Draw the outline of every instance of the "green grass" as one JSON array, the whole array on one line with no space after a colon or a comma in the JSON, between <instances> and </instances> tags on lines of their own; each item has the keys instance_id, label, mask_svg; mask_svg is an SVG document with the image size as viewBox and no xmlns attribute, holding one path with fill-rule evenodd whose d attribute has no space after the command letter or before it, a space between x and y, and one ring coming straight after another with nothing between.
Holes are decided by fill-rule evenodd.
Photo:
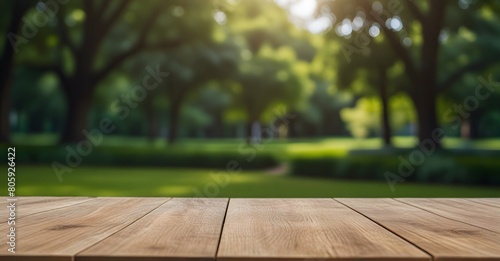
<instances>
[{"instance_id":1,"label":"green grass","mask_svg":"<svg viewBox=\"0 0 500 261\"><path fill-rule=\"evenodd\" d=\"M313 151L327 151L346 152L350 150L379 150L383 144L381 138L375 138L357 139L349 137L334 137L332 138L288 139L286 140L274 139L269 142L266 142L260 146L264 150L270 150L289 153ZM170 149L192 149L212 151L234 151L245 141L242 139L182 139ZM147 138L141 137L130 137L111 135L107 135L100 146L109 147L148 148L154 148L161 149L169 147L164 138L150 142ZM444 148L456 149L500 150L500 138L484 139L468 141L455 137L447 137L443 139ZM54 134L14 134L12 138L13 144L20 145L57 145L58 136ZM398 148L414 148L417 141L415 137L407 136L397 136L392 138L394 146Z\"/></svg>"},{"instance_id":2,"label":"green grass","mask_svg":"<svg viewBox=\"0 0 500 261\"><path fill-rule=\"evenodd\" d=\"M182 197L205 196L228 197L500 197L500 189L496 187L474 187L402 183L397 185L395 192L391 192L387 184L383 182L353 181L283 176L272 176L262 172L244 172L236 174L211 174L212 170L186 169L132 168L123 168L111 167L107 168L87 167L78 167L71 173L65 175L60 183L50 166L21 166L16 166L17 180L17 196L171 196ZM5 182L2 182L1 195L6 195L7 191ZM209 194L204 194L204 188L209 188ZM216 185L224 184L227 180L227 186ZM198 190L201 194L193 191Z\"/></svg>"},{"instance_id":3,"label":"green grass","mask_svg":"<svg viewBox=\"0 0 500 261\"><path fill-rule=\"evenodd\" d=\"M393 194L385 181L367 181L312 178L308 176L272 176L263 171L246 171L239 174L225 175L211 175L212 170L190 168L186 169L160 168L102 167L79 166L73 173L64 175L64 180L60 183L49 164L32 165L28 159L22 163L20 151L30 149L20 145L49 146L56 144L58 138L54 135L23 135L15 134L12 142L18 146L17 187L18 195L33 196L37 195L68 196L187 196L250 197L500 197L500 187L488 187L420 184L407 182L396 185L396 190ZM278 140L258 145L257 155L262 156L263 152L275 154L282 161L287 161L296 155L307 155L311 157L326 156L346 157L355 150L378 154L382 152L380 138L361 139L345 138L331 138ZM241 154L239 147L243 141L236 139L193 139L181 140L175 146L168 146L163 139L150 143L144 138L135 138L115 136L106 136L99 148L108 151L118 150L129 153L156 152L160 155L169 152L177 153L195 151L217 155L223 153L236 156ZM495 139L472 141L464 141L457 138L445 138L444 143L446 148L469 151L471 155L482 157L478 153L500 153L500 139ZM414 147L416 140L412 137L395 137L393 140L396 147L406 149ZM7 195L6 183L2 181L0 195ZM225 180L229 177L228 186L217 185L217 180ZM84 158L84 165L90 161L91 156ZM44 157L54 160L52 156L41 153ZM204 193L205 188L209 188L209 194ZM44 151L43 147L37 149ZM241 156L246 158L248 154Z\"/></svg>"}]
</instances>

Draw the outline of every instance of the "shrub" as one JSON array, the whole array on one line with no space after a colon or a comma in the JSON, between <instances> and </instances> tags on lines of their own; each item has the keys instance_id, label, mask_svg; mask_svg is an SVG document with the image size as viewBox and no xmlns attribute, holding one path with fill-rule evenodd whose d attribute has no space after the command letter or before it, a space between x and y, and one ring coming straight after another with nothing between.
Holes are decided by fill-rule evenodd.
<instances>
[{"instance_id":1,"label":"shrub","mask_svg":"<svg viewBox=\"0 0 500 261\"><path fill-rule=\"evenodd\" d=\"M402 155L394 152L390 153L376 154L372 153L362 154L356 153L348 155L316 155L316 157L311 157L308 155L296 155L291 159L292 175L336 178L343 179L386 180L384 174L388 171L398 175L400 162L397 155L401 155L408 160L408 151L404 151ZM495 155L466 155L447 152L443 153L437 153L425 158L424 163L418 166L416 164L411 174L404 180L422 182L466 184L500 185L500 163Z\"/></svg>"},{"instance_id":2,"label":"shrub","mask_svg":"<svg viewBox=\"0 0 500 261\"><path fill-rule=\"evenodd\" d=\"M249 160L250 156L247 154L242 154L235 151L201 151L183 149L133 148L103 147L95 147L90 154L82 157L81 165L90 165L145 166L199 168L206 168L225 169L229 162L233 163L237 161L239 167L245 170L270 168L279 165L279 161L273 153L262 151L257 152L255 158ZM66 158L68 153L65 147L43 146L16 146L16 163L39 164L50 164L55 161L66 165ZM0 160L1 163L5 163L7 159L5 157ZM2 148L5 152L7 147L2 145Z\"/></svg>"}]
</instances>

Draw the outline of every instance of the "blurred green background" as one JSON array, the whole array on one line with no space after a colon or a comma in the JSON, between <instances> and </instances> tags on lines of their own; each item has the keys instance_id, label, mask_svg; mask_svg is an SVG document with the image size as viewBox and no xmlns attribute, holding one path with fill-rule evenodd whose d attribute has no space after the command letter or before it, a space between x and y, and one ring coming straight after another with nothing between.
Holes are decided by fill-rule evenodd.
<instances>
[{"instance_id":1,"label":"blurred green background","mask_svg":"<svg viewBox=\"0 0 500 261\"><path fill-rule=\"evenodd\" d=\"M4 166L15 163L17 195L257 197L500 197L500 1L446 0L440 1L374 0L133 0L87 1L69 0L10 0L0 2L0 31L5 37L0 42L0 147ZM7 195L7 183L2 182L1 195ZM8 147L15 147L15 158L7 154Z\"/></svg>"}]
</instances>

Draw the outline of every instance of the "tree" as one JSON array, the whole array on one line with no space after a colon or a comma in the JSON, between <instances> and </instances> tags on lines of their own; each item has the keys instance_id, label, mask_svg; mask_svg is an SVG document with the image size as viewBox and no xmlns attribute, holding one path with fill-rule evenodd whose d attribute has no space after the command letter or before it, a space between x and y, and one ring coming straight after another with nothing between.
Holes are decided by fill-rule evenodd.
<instances>
[{"instance_id":1,"label":"tree","mask_svg":"<svg viewBox=\"0 0 500 261\"><path fill-rule=\"evenodd\" d=\"M25 14L34 3L34 1L28 0L20 0L18 1L9 1L1 3L1 10L7 11L11 10L10 14L10 18L8 22L6 36L3 44L3 48L0 60L0 142L8 142L10 138L9 109L10 111L10 90L14 56L16 52L16 47L19 36L15 36L21 25L22 19ZM6 7L11 4L11 8ZM5 17L9 17L7 14Z\"/></svg>"},{"instance_id":2,"label":"tree","mask_svg":"<svg viewBox=\"0 0 500 261\"><path fill-rule=\"evenodd\" d=\"M477 93L478 86L484 85L477 73L484 73L484 75L492 75L496 72L494 64L500 54L500 45L498 44L500 31L500 21L499 17L484 15L499 10L500 6L497 2L483 1L469 7L473 15L468 15L464 22L466 26L462 25L457 21L452 20L450 27L457 28L454 34L448 35L441 41L443 45L442 60L444 65L439 77L443 83L440 90L443 95L457 104L463 104L465 100L475 96L479 101L476 109L463 112L453 112L445 111L444 116L444 122L452 125L453 129L457 129L460 124L460 133L463 139L472 139L479 138L482 134L480 130L481 119L497 106L494 91L490 91L491 86ZM451 16L460 19L463 15L457 10L451 9Z\"/></svg>"},{"instance_id":3,"label":"tree","mask_svg":"<svg viewBox=\"0 0 500 261\"><path fill-rule=\"evenodd\" d=\"M260 121L262 114L274 104L280 102L294 106L295 99L302 93L303 89L307 89L309 83L306 79L307 75L303 61L310 62L315 54L315 49L309 41L308 32L299 30L289 21L286 11L273 0L260 0L256 1L238 1L239 6L227 14L227 34L234 37L240 45L243 60L235 80L240 86L240 93L235 93L237 106L245 112L247 117L245 130L249 143L256 133L252 133L252 125ZM282 76L286 75L286 79L277 80L277 74ZM302 82L305 86L295 86L297 82ZM291 86L285 86L288 80ZM273 52L279 57L273 57ZM294 72L299 72L295 76Z\"/></svg>"},{"instance_id":4,"label":"tree","mask_svg":"<svg viewBox=\"0 0 500 261\"><path fill-rule=\"evenodd\" d=\"M170 103L169 110L169 125L168 142L173 143L177 140L179 126L181 107L188 95L209 82L225 79L236 73L237 67L239 60L239 51L238 47L230 42L216 43L218 42L206 43L197 42L183 47L170 54L164 66L170 74L165 84L166 93Z\"/></svg>"},{"instance_id":5,"label":"tree","mask_svg":"<svg viewBox=\"0 0 500 261\"><path fill-rule=\"evenodd\" d=\"M48 64L43 64L37 67L42 70L54 71L58 76L67 101L67 111L65 127L61 138L61 142L75 142L85 138L82 132L87 126L87 116L92 104L93 95L98 84L112 72L134 56L143 51L166 50L175 48L190 40L195 35L199 39L210 33L211 16L206 14L206 10L212 8L210 1L141 1L141 3L128 0L118 1L103 1L86 0L81 2L81 6L77 3L73 6L61 6L57 18L57 34L61 45L55 50L58 59ZM66 24L65 19L71 11L81 13L84 18L72 27ZM120 40L112 37L120 37L128 42L132 42L128 48L117 48L116 43ZM184 19L188 24L179 23L179 16L190 17ZM177 29L169 34L163 33L169 28ZM203 24L202 26L194 25L195 21ZM106 57L106 51L113 54ZM178 29L186 29L182 34ZM130 40L132 34L136 40ZM138 17L147 17L139 20ZM130 14L127 19L126 14Z\"/></svg>"},{"instance_id":6,"label":"tree","mask_svg":"<svg viewBox=\"0 0 500 261\"><path fill-rule=\"evenodd\" d=\"M381 114L382 138L385 146L392 146L391 140L392 134L389 113L389 99L391 94L389 89L391 85L388 73L389 69L397 62L397 58L392 54L388 45L383 39L375 39L366 46L366 52L352 57L348 60L344 58L342 53L338 59L340 62L338 66L338 80L341 87L351 86L358 78L363 78L364 86L373 87L377 96L379 97L382 105ZM374 91L364 88L364 90L356 90L370 94Z\"/></svg>"},{"instance_id":7,"label":"tree","mask_svg":"<svg viewBox=\"0 0 500 261\"><path fill-rule=\"evenodd\" d=\"M23 132L48 132L59 131L63 128L59 119L63 117L64 111L64 99L58 85L57 77L53 74L48 74L33 70L23 67L14 69L13 78L17 80L12 82L12 94L10 100L12 105L11 112L15 119L11 124L12 131Z\"/></svg>"},{"instance_id":8,"label":"tree","mask_svg":"<svg viewBox=\"0 0 500 261\"><path fill-rule=\"evenodd\" d=\"M368 28L379 23L381 29L397 57L404 63L406 74L411 83L409 93L415 105L418 117L418 139L422 145L424 141L433 140L436 148L441 148L440 139L443 134L437 132L438 126L436 111L436 100L439 92L460 78L464 73L478 70L496 62L490 57L484 57L474 62L470 62L446 76L440 82L439 75L440 70L439 61L441 45L439 40L445 26L453 17L446 16L447 7L450 8L449 1L423 1L417 2L406 0L403 5L396 1L380 1L359 0L355 1L339 1L333 2L325 1L321 4L330 7L339 19L353 19L358 16L363 19L363 24ZM400 33L403 26L410 32L403 40ZM417 38L412 44L412 35ZM351 49L347 52L356 52L356 49ZM458 9L457 5L452 8ZM357 12L361 9L362 13Z\"/></svg>"},{"instance_id":9,"label":"tree","mask_svg":"<svg viewBox=\"0 0 500 261\"><path fill-rule=\"evenodd\" d=\"M212 124L206 129L206 136L212 138L223 138L225 125L224 124L224 114L225 110L229 108L231 104L231 97L229 92L222 86L225 83L218 82L214 82L214 84L209 85L199 92L195 102L197 106L201 108L210 115L212 120Z\"/></svg>"},{"instance_id":10,"label":"tree","mask_svg":"<svg viewBox=\"0 0 500 261\"><path fill-rule=\"evenodd\" d=\"M242 63L240 67L240 71L236 81L240 84L241 88L237 94L236 102L247 114L246 131L249 144L256 134L252 132L252 125L258 122L265 111L270 109L273 105L284 104L293 109L301 101L307 98L307 90L310 89L311 85L308 75L307 65L303 62L298 61L293 50L286 47L282 47L277 50L268 47L264 47L259 51L257 55L249 60Z\"/></svg>"}]
</instances>

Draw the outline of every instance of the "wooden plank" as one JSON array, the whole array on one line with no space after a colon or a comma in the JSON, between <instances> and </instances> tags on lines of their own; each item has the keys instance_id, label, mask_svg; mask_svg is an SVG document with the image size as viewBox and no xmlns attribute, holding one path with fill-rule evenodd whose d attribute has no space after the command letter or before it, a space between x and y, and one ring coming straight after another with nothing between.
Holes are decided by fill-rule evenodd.
<instances>
[{"instance_id":1,"label":"wooden plank","mask_svg":"<svg viewBox=\"0 0 500 261\"><path fill-rule=\"evenodd\" d=\"M498 207L500 208L500 198L468 198L467 200L491 206Z\"/></svg>"},{"instance_id":2,"label":"wooden plank","mask_svg":"<svg viewBox=\"0 0 500 261\"><path fill-rule=\"evenodd\" d=\"M79 204L35 214L25 217L17 226L16 254L11 254L5 247L0 250L0 257L2 261L37 260L72 261L74 255L127 226L168 200L163 198L96 198ZM6 231L7 223L0 225L0 231Z\"/></svg>"},{"instance_id":3,"label":"wooden plank","mask_svg":"<svg viewBox=\"0 0 500 261\"><path fill-rule=\"evenodd\" d=\"M430 260L430 256L397 236L348 208L331 199L231 199L229 204L220 244L217 259L226 261L233 260L241 261L255 259L262 261L299 259L304 260L353 260L357 259L378 260Z\"/></svg>"},{"instance_id":4,"label":"wooden plank","mask_svg":"<svg viewBox=\"0 0 500 261\"><path fill-rule=\"evenodd\" d=\"M27 216L37 213L59 208L66 207L72 205L81 203L91 199L88 197L17 197L16 206L16 219L20 219ZM0 208L0 214L2 221L7 219L7 208ZM5 200L6 204L15 201L9 201Z\"/></svg>"},{"instance_id":5,"label":"wooden plank","mask_svg":"<svg viewBox=\"0 0 500 261\"><path fill-rule=\"evenodd\" d=\"M398 199L398 200L417 207L424 209L428 211L447 218L477 226L500 233L500 208L498 208L469 201L464 199L453 199L449 198L445 199L430 199L408 198L406 199Z\"/></svg>"},{"instance_id":6,"label":"wooden plank","mask_svg":"<svg viewBox=\"0 0 500 261\"><path fill-rule=\"evenodd\" d=\"M414 244L432 255L438 260L500 260L500 234L474 226L448 219L429 212L392 199L337 199L337 200L363 214Z\"/></svg>"},{"instance_id":7,"label":"wooden plank","mask_svg":"<svg viewBox=\"0 0 500 261\"><path fill-rule=\"evenodd\" d=\"M173 259L178 260L182 259L197 260L215 260L215 256L226 210L228 199L174 198L128 227L82 252L76 257L76 261L107 260L168 260Z\"/></svg>"}]
</instances>

